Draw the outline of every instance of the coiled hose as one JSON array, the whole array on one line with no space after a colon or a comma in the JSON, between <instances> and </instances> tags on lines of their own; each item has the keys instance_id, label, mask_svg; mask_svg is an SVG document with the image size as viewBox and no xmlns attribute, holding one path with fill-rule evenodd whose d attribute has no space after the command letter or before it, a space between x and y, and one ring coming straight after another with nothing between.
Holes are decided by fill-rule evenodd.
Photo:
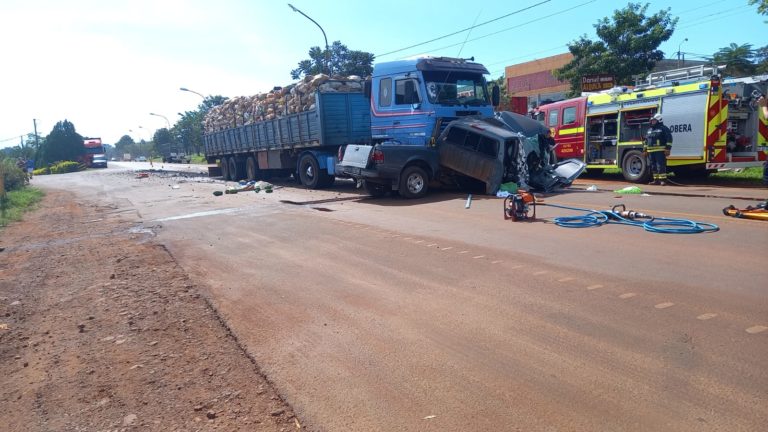
<instances>
[{"instance_id":1,"label":"coiled hose","mask_svg":"<svg viewBox=\"0 0 768 432\"><path fill-rule=\"evenodd\" d=\"M719 227L715 224L699 222L685 219L655 217L643 215L642 221L622 216L620 212L615 209L620 206L615 206L610 210L602 210L604 211L558 205L549 203L538 203L542 205L570 210L586 212L582 215L558 217L554 218L554 223L561 227L572 228L584 228L600 226L609 223L615 223L639 227L649 232L667 234L694 234L719 231Z\"/></svg>"}]
</instances>

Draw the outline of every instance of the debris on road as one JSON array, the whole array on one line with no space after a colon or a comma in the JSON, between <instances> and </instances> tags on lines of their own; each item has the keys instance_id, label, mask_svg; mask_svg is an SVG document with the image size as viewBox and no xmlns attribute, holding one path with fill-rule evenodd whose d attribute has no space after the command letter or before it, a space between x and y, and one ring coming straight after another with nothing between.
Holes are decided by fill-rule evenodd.
<instances>
[{"instance_id":1,"label":"debris on road","mask_svg":"<svg viewBox=\"0 0 768 432\"><path fill-rule=\"evenodd\" d=\"M615 193L622 194L641 194L643 193L642 189L637 186L628 186L623 188L612 191Z\"/></svg>"}]
</instances>

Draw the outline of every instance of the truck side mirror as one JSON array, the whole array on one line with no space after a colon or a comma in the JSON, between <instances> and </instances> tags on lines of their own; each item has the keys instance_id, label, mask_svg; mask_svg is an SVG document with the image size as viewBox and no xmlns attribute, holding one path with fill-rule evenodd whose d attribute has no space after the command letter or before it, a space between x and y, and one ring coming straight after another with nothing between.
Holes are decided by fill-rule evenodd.
<instances>
[{"instance_id":1,"label":"truck side mirror","mask_svg":"<svg viewBox=\"0 0 768 432\"><path fill-rule=\"evenodd\" d=\"M372 90L372 80L368 79L364 81L363 88L363 92L365 97L369 99L371 98Z\"/></svg>"},{"instance_id":2,"label":"truck side mirror","mask_svg":"<svg viewBox=\"0 0 768 432\"><path fill-rule=\"evenodd\" d=\"M500 102L500 89L498 85L494 85L492 89L492 105L495 107L499 106Z\"/></svg>"}]
</instances>

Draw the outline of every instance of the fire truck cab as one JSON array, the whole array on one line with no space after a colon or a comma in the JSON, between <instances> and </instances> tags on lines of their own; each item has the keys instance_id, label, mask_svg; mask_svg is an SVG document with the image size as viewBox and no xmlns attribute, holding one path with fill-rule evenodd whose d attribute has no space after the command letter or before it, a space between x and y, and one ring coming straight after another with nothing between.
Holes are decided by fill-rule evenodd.
<instances>
[{"instance_id":1,"label":"fire truck cab","mask_svg":"<svg viewBox=\"0 0 768 432\"><path fill-rule=\"evenodd\" d=\"M657 113L663 114L664 124L672 131L673 143L667 166L678 175L704 174L718 169L760 166L766 159L768 148L768 123L755 103L759 94L765 94L768 76L732 79L722 82L717 74L718 69L699 66L651 75L635 89L617 88L541 106L536 113L537 119L550 128L557 144L556 153L559 158L575 158L583 160L589 169L620 168L626 180L637 182L648 181L650 168L642 150L646 132L650 125L650 118Z\"/></svg>"}]
</instances>

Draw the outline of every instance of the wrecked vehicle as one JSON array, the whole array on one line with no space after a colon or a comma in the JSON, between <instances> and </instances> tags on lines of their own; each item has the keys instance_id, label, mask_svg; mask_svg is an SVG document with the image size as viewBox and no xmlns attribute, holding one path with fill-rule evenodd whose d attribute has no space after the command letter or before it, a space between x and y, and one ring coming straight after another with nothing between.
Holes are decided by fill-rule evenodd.
<instances>
[{"instance_id":1,"label":"wrecked vehicle","mask_svg":"<svg viewBox=\"0 0 768 432\"><path fill-rule=\"evenodd\" d=\"M519 114L508 112L501 112L491 118L469 117L452 121L439 137L437 143L440 165L448 173L464 176L484 182L486 194L495 194L503 183L514 182L522 189L526 189L548 192L558 187L569 186L587 167L582 161L571 159L553 164L551 150L540 142L540 136L546 133L547 129L537 121Z\"/></svg>"}]
</instances>

